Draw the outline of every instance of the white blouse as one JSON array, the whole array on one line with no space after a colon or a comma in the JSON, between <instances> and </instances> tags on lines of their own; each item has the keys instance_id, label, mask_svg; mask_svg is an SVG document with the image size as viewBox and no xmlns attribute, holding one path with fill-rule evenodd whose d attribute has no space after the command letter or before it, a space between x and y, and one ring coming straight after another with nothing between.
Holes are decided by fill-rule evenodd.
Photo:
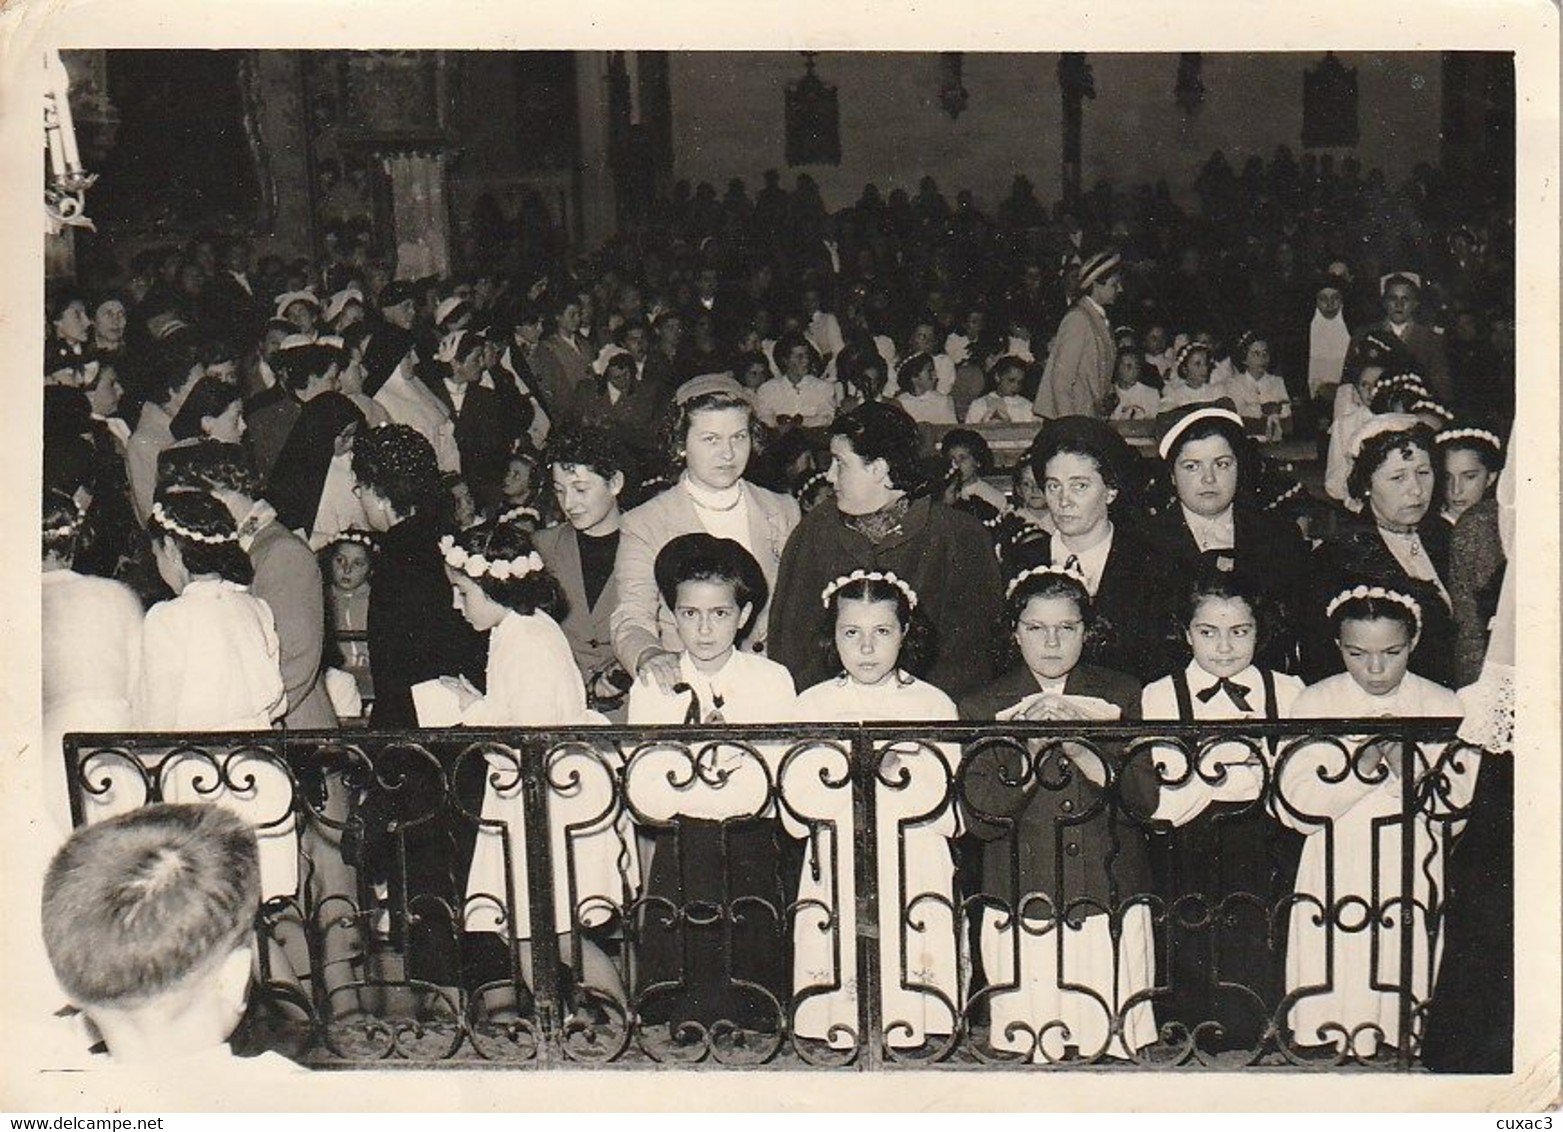
<instances>
[{"instance_id":1,"label":"white blouse","mask_svg":"<svg viewBox=\"0 0 1563 1132\"><path fill-rule=\"evenodd\" d=\"M267 730L288 708L279 663L280 652L271 608L243 586L224 580L196 580L187 584L180 596L152 607L143 624L141 678L137 706L138 726L151 731Z\"/></svg>"},{"instance_id":2,"label":"white blouse","mask_svg":"<svg viewBox=\"0 0 1563 1132\"><path fill-rule=\"evenodd\" d=\"M578 724L587 719L585 687L566 636L550 615L540 611L525 616L512 611L490 632L486 672L486 694L463 710L462 722L471 726L541 726Z\"/></svg>"}]
</instances>

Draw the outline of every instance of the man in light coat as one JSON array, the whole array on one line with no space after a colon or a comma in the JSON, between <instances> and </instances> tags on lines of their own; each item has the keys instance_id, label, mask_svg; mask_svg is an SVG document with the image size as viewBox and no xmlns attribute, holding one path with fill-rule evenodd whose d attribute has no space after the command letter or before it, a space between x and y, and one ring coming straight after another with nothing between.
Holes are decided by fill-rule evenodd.
<instances>
[{"instance_id":1,"label":"man in light coat","mask_svg":"<svg viewBox=\"0 0 1563 1132\"><path fill-rule=\"evenodd\" d=\"M1075 289L1076 301L1062 319L1047 358L1034 404L1036 415L1048 419L1075 416L1100 417L1103 398L1111 385L1117 350L1106 310L1121 294L1120 256L1103 251L1087 259L1082 265Z\"/></svg>"}]
</instances>

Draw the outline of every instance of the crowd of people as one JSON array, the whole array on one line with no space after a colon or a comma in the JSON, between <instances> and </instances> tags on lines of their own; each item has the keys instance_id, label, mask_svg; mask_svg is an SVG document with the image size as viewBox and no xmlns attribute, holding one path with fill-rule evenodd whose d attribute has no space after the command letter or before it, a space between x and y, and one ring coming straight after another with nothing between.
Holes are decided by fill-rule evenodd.
<instances>
[{"instance_id":1,"label":"crowd of people","mask_svg":"<svg viewBox=\"0 0 1563 1132\"><path fill-rule=\"evenodd\" d=\"M1183 215L1163 187L1123 197L1103 187L1049 216L1022 178L990 220L964 191L950 209L932 181L828 215L811 184L683 194L585 260L413 281L372 260L253 264L246 240L199 237L48 301L43 517L45 733L100 732L292 728L785 722L1180 720L1461 716L1460 689L1481 676L1506 567L1497 496L1513 412L1511 236L1501 214L1455 212L1461 194L1425 167L1393 193L1378 174L1279 153L1234 173L1217 154L1199 175L1200 213ZM1282 995L1309 986L1287 1016L1297 1046L1400 1045L1398 931L1342 932L1312 914L1327 894L1400 892L1399 854L1378 828L1401 807L1403 777L1431 773L1386 744L1295 756L1232 742L1199 753L1050 747L1030 766L1021 747L891 749L911 785L879 802L881 891L933 894L920 916L886 919L880 968L891 1045L952 1033L968 984L955 951L955 912L980 895L980 950L995 1049L1053 1058L1061 1018L1077 1051L1127 1056L1158 1041L1158 1023L1218 1020L1217 1047L1253 1045ZM736 821L713 792L660 800L680 834L617 820L559 847L556 926L590 985L620 999L656 988L664 1021L763 1025L763 999L797 1000L793 1033L840 1045L856 1023L854 939L830 931L853 901L852 848L771 801ZM1223 959L1266 1005L1256 1016L1219 1001L1217 972L1186 957L1133 894L1174 902L1189 891L1297 899L1281 946L1263 916L1221 936ZM527 889L505 862L523 853L522 790L485 786L482 830L467 839L467 932L530 934ZM777 923L732 930L644 915L632 987L579 922L638 895L799 908L792 955ZM995 469L986 425L1036 430L1014 469ZM1418 818L1419 882L1438 885L1444 844L1431 818ZM1283 437L1315 438L1318 475L1265 455ZM1456 802L1472 798L1478 759L1438 768ZM1155 1004L1144 995L1172 965L1177 994ZM745 760L736 757L713 782L738 792ZM1071 960L1060 967L1049 926L1066 925ZM1431 994L1437 961L1417 963L1419 998Z\"/></svg>"}]
</instances>

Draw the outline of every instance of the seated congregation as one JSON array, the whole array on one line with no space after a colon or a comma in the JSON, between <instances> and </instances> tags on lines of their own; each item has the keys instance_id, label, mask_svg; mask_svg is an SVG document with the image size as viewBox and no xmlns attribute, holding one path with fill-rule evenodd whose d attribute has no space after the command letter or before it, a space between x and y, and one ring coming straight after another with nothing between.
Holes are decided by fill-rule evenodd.
<instances>
[{"instance_id":1,"label":"seated congregation","mask_svg":"<svg viewBox=\"0 0 1563 1132\"><path fill-rule=\"evenodd\" d=\"M262 829L254 886L265 899L305 887L403 913L421 896L457 907L464 962L452 962L428 922L373 933L405 958L407 977L468 990L497 978L535 987L534 935L551 922L580 1017L623 1016L694 1045L724 1033L779 1035L826 1050L940 1051L980 1026L985 1055L1014 1060L1140 1060L1171 1044L1207 1059L1284 1049L1290 1060L1422 1055L1451 966L1429 924L1452 841L1494 758L1451 738L1409 746L1368 735L1306 739L1322 720L1458 720L1508 626L1499 614L1512 494L1499 498L1510 424L1498 362L1451 368L1440 335L1415 320L1426 281L1402 270L1379 281L1385 319L1345 330L1343 295L1361 298L1345 263L1331 262L1299 311L1275 312L1272 332L1168 316L1146 305L1157 270L1116 249L1066 257L1058 301L1025 269L1013 287L967 278L964 315L935 282L898 318L869 256L820 270L778 250L736 284L712 263L654 285L607 260L509 299L500 280L377 280L373 263L301 272L261 308L243 241L192 243L189 263L220 254L225 286L194 297L140 277L133 293L51 299L43 505L45 805L68 827L66 733L553 728L904 723L912 734L877 751L872 831L860 830L841 766L783 740L692 748L607 742L549 806L553 911L531 907L524 777L496 753L460 834L312 847L336 866L301 873L267 848L288 824ZM1157 724L1299 720L1289 737L1195 742L1157 732ZM861 1035L858 946L876 938L882 1034ZM880 924L861 926L856 856L873 836ZM1036 433L1012 469L998 470L985 430L1022 423ZM1317 438L1319 476L1267 456L1282 437ZM914 738L920 725L973 724L970 741ZM1105 314L1127 289L1143 319L1115 329ZM1405 1033L1403 998L1436 1008ZM1140 736L1093 737L1091 725L1116 723ZM777 269L795 273L795 300L782 301ZM930 450L919 424L950 425ZM1406 892L1401 857L1423 862Z\"/></svg>"}]
</instances>

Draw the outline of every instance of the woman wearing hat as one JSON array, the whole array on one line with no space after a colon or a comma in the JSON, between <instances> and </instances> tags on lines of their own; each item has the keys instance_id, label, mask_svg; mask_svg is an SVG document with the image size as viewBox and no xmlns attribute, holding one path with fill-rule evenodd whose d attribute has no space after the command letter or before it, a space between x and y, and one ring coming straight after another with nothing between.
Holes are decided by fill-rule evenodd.
<instances>
[{"instance_id":1,"label":"woman wearing hat","mask_svg":"<svg viewBox=\"0 0 1563 1132\"><path fill-rule=\"evenodd\" d=\"M1146 682L1167 672L1174 662L1168 647L1170 600L1162 582L1169 574L1168 566L1134 523L1124 521L1124 491L1133 481L1136 457L1125 441L1105 422L1074 415L1048 424L1038 435L1030 455L1034 475L1043 490L1055 528L1048 541L1037 540L1015 556L1018 569L1045 564L1080 575L1092 597L1100 630L1085 656L1091 664L1131 674Z\"/></svg>"},{"instance_id":2,"label":"woman wearing hat","mask_svg":"<svg viewBox=\"0 0 1563 1132\"><path fill-rule=\"evenodd\" d=\"M1096 416L1110 386L1117 351L1106 309L1117 299L1122 289L1119 255L1103 252L1089 258L1081 266L1074 304L1061 321L1047 360L1034 404L1037 415L1050 420L1070 416Z\"/></svg>"},{"instance_id":3,"label":"woman wearing hat","mask_svg":"<svg viewBox=\"0 0 1563 1132\"><path fill-rule=\"evenodd\" d=\"M1382 413L1362 423L1346 448L1351 463L1347 480L1348 508L1358 514L1358 521L1346 523L1314 553L1311 595L1303 643L1304 675L1316 680L1340 671L1340 655L1319 611L1349 583L1365 582L1395 589L1412 597L1422 608L1422 629L1410 663L1412 672L1446 686L1454 684L1455 638L1450 595L1444 579L1448 576L1449 527L1436 513L1435 443L1431 430L1415 416Z\"/></svg>"},{"instance_id":4,"label":"woman wearing hat","mask_svg":"<svg viewBox=\"0 0 1563 1132\"><path fill-rule=\"evenodd\" d=\"M1231 402L1224 401L1187 407L1158 417L1159 446L1173 500L1144 528L1164 571L1185 578L1204 563L1249 580L1273 612L1267 629L1267 643L1258 661L1264 667L1291 673L1297 666L1297 613L1307 593L1307 548L1296 525L1281 515L1265 512L1258 494L1261 471L1260 458Z\"/></svg>"},{"instance_id":5,"label":"woman wearing hat","mask_svg":"<svg viewBox=\"0 0 1563 1132\"><path fill-rule=\"evenodd\" d=\"M620 601L611 618L614 649L627 673L654 679L665 692L678 682L679 641L671 614L658 588L653 568L657 555L673 537L700 531L739 542L760 564L768 585L774 585L784 548L801 514L793 498L761 488L743 478L753 450L755 418L747 390L726 374L701 376L681 385L673 397L679 410L671 435L672 457L683 469L675 484L624 516L614 574ZM742 647L758 653L765 650L765 622L762 610Z\"/></svg>"}]
</instances>

